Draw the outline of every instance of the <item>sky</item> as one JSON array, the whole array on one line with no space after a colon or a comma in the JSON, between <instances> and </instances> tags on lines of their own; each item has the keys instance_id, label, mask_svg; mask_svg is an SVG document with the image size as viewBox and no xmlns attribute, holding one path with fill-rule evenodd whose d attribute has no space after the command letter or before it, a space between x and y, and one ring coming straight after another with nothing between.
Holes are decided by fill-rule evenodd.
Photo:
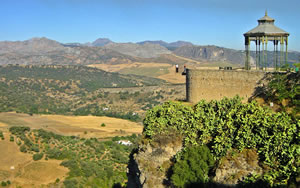
<instances>
[{"instance_id":1,"label":"sky","mask_svg":"<svg viewBox=\"0 0 300 188\"><path fill-rule=\"evenodd\" d=\"M147 40L163 40L169 42L180 40L189 41L198 45L214 45L236 49L244 49L244 33L257 26L257 20L264 16L266 8L269 16L275 19L275 25L290 33L289 42L289 50L293 50L300 51L300 0L204 0L206 1L198 0L0 0L0 41L8 41L27 40L34 37L46 37L63 43L76 42L84 43L87 42L92 42L98 38L108 38L116 42L137 42Z\"/></svg>"}]
</instances>

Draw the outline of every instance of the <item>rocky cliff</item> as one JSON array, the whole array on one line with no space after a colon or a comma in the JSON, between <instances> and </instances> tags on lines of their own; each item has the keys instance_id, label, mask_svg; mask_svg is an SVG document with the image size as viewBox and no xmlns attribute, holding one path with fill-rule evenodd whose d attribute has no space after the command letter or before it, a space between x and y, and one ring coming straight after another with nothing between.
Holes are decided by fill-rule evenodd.
<instances>
[{"instance_id":1,"label":"rocky cliff","mask_svg":"<svg viewBox=\"0 0 300 188\"><path fill-rule=\"evenodd\" d=\"M182 137L175 134L170 134L168 135L160 135L150 142L145 139L140 144L137 150L132 153L129 166L128 167L128 187L133 188L139 187L152 188L152 187L161 188L170 185L168 178L168 172L172 164L172 160L176 153L178 153L182 148Z\"/></svg>"},{"instance_id":2,"label":"rocky cliff","mask_svg":"<svg viewBox=\"0 0 300 188\"><path fill-rule=\"evenodd\" d=\"M170 54L171 52L166 48L157 44L145 43L145 44L125 43L110 43L106 45L105 44L105 48L113 50L118 52L124 54L136 57L147 58L159 57L162 54Z\"/></svg>"},{"instance_id":3,"label":"rocky cliff","mask_svg":"<svg viewBox=\"0 0 300 188\"><path fill-rule=\"evenodd\" d=\"M173 52L177 55L185 57L203 61L226 61L234 63L244 63L244 59L245 57L242 51L241 51L230 49L214 46L183 46L177 49Z\"/></svg>"},{"instance_id":4,"label":"rocky cliff","mask_svg":"<svg viewBox=\"0 0 300 188\"><path fill-rule=\"evenodd\" d=\"M174 187L171 182L170 177L174 163L174 158L183 148L181 136L174 134L169 134L167 135L160 135L155 137L155 139L149 142L146 138L140 144L137 150L133 151L130 157L130 162L128 168L128 188L155 188ZM259 166L258 153L254 150L244 149L243 151L233 150L228 151L227 155L221 158L215 169L213 171L211 176L212 180L207 186L211 188L216 188L233 187L235 186L246 177L250 175L260 175L263 173L263 169Z\"/></svg>"}]
</instances>

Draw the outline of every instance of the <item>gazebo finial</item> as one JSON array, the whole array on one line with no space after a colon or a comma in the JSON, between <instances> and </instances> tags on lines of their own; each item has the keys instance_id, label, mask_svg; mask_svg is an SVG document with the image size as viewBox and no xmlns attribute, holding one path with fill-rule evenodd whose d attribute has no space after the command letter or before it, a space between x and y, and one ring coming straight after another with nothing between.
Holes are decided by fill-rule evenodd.
<instances>
[{"instance_id":1,"label":"gazebo finial","mask_svg":"<svg viewBox=\"0 0 300 188\"><path fill-rule=\"evenodd\" d=\"M265 16L268 16L268 13L266 8L265 12Z\"/></svg>"}]
</instances>

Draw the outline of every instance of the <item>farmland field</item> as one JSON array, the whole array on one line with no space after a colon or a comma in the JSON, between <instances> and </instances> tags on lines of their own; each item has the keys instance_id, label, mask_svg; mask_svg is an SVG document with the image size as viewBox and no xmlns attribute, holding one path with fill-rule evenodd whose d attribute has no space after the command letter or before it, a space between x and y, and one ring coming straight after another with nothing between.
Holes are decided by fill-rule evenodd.
<instances>
[{"instance_id":1,"label":"farmland field","mask_svg":"<svg viewBox=\"0 0 300 188\"><path fill-rule=\"evenodd\" d=\"M39 129L41 128L58 134L67 135L74 135L84 137L91 137L104 138L118 136L124 136L134 134L140 134L143 128L140 124L126 120L114 118L106 117L84 116L74 116L52 115L32 115L10 112L6 112L4 113L0 113L0 130L12 126L27 126L35 129ZM100 125L104 122L105 127Z\"/></svg>"},{"instance_id":2,"label":"farmland field","mask_svg":"<svg viewBox=\"0 0 300 188\"><path fill-rule=\"evenodd\" d=\"M5 140L0 141L0 149L1 153L0 162L0 182L9 179L12 183L12 187L22 186L22 188L26 188L39 187L44 184L45 185L55 181L57 178L62 179L67 176L68 169L64 167L59 165L61 161L50 159L46 161L45 160L37 161L33 161L31 154L25 153L20 152L19 148L15 142L10 142L8 133L4 133Z\"/></svg>"}]
</instances>

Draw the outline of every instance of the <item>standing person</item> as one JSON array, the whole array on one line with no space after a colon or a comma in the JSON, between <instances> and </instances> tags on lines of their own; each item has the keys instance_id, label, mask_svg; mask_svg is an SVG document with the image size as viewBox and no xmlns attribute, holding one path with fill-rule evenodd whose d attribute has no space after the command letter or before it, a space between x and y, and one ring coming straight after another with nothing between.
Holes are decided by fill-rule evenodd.
<instances>
[{"instance_id":1,"label":"standing person","mask_svg":"<svg viewBox=\"0 0 300 188\"><path fill-rule=\"evenodd\" d=\"M186 75L186 65L184 65L184 71L183 69L182 75Z\"/></svg>"},{"instance_id":2,"label":"standing person","mask_svg":"<svg viewBox=\"0 0 300 188\"><path fill-rule=\"evenodd\" d=\"M179 68L178 64L175 65L176 71L177 74L179 70Z\"/></svg>"}]
</instances>

